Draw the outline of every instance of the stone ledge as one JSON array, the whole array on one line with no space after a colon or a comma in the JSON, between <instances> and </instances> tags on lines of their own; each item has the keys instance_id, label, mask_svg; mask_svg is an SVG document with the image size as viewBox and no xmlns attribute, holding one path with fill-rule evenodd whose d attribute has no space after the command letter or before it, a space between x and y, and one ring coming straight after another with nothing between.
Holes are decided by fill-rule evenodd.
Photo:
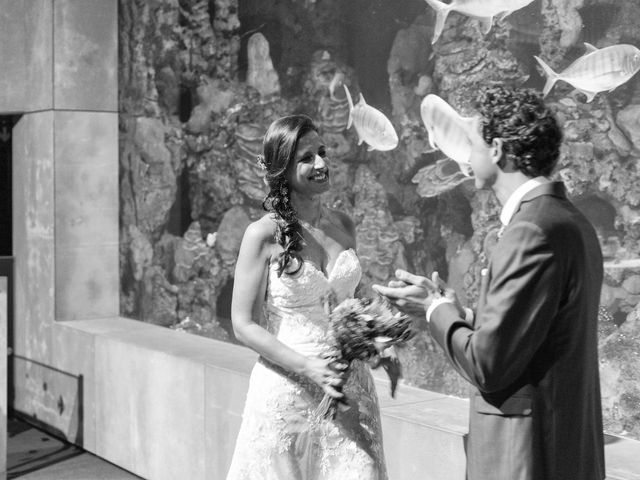
<instances>
[{"instance_id":1,"label":"stone ledge","mask_svg":"<svg viewBox=\"0 0 640 480\"><path fill-rule=\"evenodd\" d=\"M55 322L56 337L77 358L78 349L86 350L81 366L71 358L55 358L53 366L74 365L63 370L76 375L82 375L84 388L92 390L82 407L86 430L96 438L84 448L145 478L152 479L170 478L168 472L185 471L194 479L224 478L239 426L249 375L257 354L246 348L120 317L102 319ZM418 478L456 480L464 480L464 440L467 430L467 401L401 384L395 399L389 396L389 383L382 371L374 371L380 401L386 454L390 477L395 480ZM608 478L618 480L640 480L640 467L636 466L640 453L640 442L607 435L606 451ZM162 420L164 431L171 431L176 438L169 442L159 432L155 422ZM146 450L154 451L152 462L145 458ZM122 414L113 415L114 405L121 406ZM58 431L66 431L63 425L54 425ZM205 458L194 463L193 459L201 455ZM53 356L63 357L61 349Z\"/></svg>"}]
</instances>

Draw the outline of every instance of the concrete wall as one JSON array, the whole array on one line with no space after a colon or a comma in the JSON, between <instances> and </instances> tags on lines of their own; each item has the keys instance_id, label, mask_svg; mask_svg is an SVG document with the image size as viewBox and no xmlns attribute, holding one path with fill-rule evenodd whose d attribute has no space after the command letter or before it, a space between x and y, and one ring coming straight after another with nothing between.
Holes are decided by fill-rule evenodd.
<instances>
[{"instance_id":1,"label":"concrete wall","mask_svg":"<svg viewBox=\"0 0 640 480\"><path fill-rule=\"evenodd\" d=\"M128 319L113 318L97 320L59 322L54 330L55 343L65 348L55 353L57 365L80 376L85 399L81 405L85 448L114 463L147 479L170 480L185 478L196 480L225 478L232 455L244 405L249 375L257 355L249 349ZM422 479L463 480L465 476L464 438L466 431L467 401L401 385L396 399L390 398L388 381L380 378L377 383L381 405L385 447L391 479ZM60 432L73 436L78 428L71 417L57 426Z\"/></svg>"},{"instance_id":2,"label":"concrete wall","mask_svg":"<svg viewBox=\"0 0 640 480\"><path fill-rule=\"evenodd\" d=\"M81 387L82 397L76 414L57 419L57 431L71 438L84 431L84 447L96 454L146 479L167 480L186 478L193 480L224 479L231 459L244 405L249 376L257 355L249 349L124 318L58 322L53 330L53 355L58 369L74 375ZM463 480L465 476L465 440L468 418L468 401L401 384L395 399L390 398L388 381L382 372L374 372L380 402L385 452L391 480ZM640 442L608 436L605 448L608 478L620 480L640 480ZM58 378L58 382L49 387L71 403L73 391Z\"/></svg>"},{"instance_id":3,"label":"concrete wall","mask_svg":"<svg viewBox=\"0 0 640 480\"><path fill-rule=\"evenodd\" d=\"M1 0L0 5L0 33L4 46L0 53L3 74L0 78L0 113L22 113L13 131L13 182L15 277L14 373L16 381L13 405L17 410L30 412L34 420L54 426L77 416L82 395L81 380L77 372L58 368L54 350L56 343L55 322L61 320L113 317L119 315L118 217L117 0ZM64 395L52 393L51 385L64 385ZM83 431L69 438L85 440Z\"/></svg>"}]
</instances>

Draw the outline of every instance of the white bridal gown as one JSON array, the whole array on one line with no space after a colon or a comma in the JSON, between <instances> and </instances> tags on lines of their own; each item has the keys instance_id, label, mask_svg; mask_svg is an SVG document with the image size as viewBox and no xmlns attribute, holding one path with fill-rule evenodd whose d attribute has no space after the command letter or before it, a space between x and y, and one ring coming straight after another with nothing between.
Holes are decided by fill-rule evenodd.
<instances>
[{"instance_id":1,"label":"white bridal gown","mask_svg":"<svg viewBox=\"0 0 640 480\"><path fill-rule=\"evenodd\" d=\"M351 406L349 410L337 414L335 420L321 419L312 414L324 396L321 388L307 379L290 373L260 357L252 371L243 418L227 480L386 480L378 402L368 365L358 361L353 362L349 376L343 388ZM353 249L341 253L328 277L312 263L305 261L298 273L277 275L277 263L270 264L265 312L266 328L282 342L304 355L319 355L327 343L327 317L324 299L333 291L339 301L352 296L361 277L361 266Z\"/></svg>"}]
</instances>

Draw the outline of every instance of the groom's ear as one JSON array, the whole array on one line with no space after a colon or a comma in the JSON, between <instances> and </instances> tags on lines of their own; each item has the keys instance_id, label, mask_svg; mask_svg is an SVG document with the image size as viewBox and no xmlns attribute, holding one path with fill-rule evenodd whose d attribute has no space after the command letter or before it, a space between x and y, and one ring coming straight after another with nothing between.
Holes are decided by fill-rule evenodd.
<instances>
[{"instance_id":1,"label":"groom's ear","mask_svg":"<svg viewBox=\"0 0 640 480\"><path fill-rule=\"evenodd\" d=\"M506 156L503 151L503 139L498 137L497 137L492 140L490 147L490 157L493 164L497 165L500 169L504 170L507 165Z\"/></svg>"},{"instance_id":2,"label":"groom's ear","mask_svg":"<svg viewBox=\"0 0 640 480\"><path fill-rule=\"evenodd\" d=\"M499 163L503 155L502 146L503 148L503 139L497 137L492 140L490 147L490 154L492 163L497 164Z\"/></svg>"}]
</instances>

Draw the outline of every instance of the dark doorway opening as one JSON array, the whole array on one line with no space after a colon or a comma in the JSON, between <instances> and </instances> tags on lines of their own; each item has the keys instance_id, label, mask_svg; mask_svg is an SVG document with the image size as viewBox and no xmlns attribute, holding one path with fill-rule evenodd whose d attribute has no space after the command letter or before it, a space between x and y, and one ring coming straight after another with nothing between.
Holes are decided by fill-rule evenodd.
<instances>
[{"instance_id":1,"label":"dark doorway opening","mask_svg":"<svg viewBox=\"0 0 640 480\"><path fill-rule=\"evenodd\" d=\"M16 115L0 115L0 277L7 277L7 323L6 327L7 339L6 351L3 345L1 350L7 357L7 393L9 405L12 405L13 395L13 312L14 308L13 295L14 262L13 251L13 218L12 211L13 207L12 174L12 151L13 147L12 138L13 127L20 117Z\"/></svg>"},{"instance_id":2,"label":"dark doorway opening","mask_svg":"<svg viewBox=\"0 0 640 480\"><path fill-rule=\"evenodd\" d=\"M13 256L12 231L12 129L16 121L16 116L10 115L2 115L0 118L0 256Z\"/></svg>"}]
</instances>

